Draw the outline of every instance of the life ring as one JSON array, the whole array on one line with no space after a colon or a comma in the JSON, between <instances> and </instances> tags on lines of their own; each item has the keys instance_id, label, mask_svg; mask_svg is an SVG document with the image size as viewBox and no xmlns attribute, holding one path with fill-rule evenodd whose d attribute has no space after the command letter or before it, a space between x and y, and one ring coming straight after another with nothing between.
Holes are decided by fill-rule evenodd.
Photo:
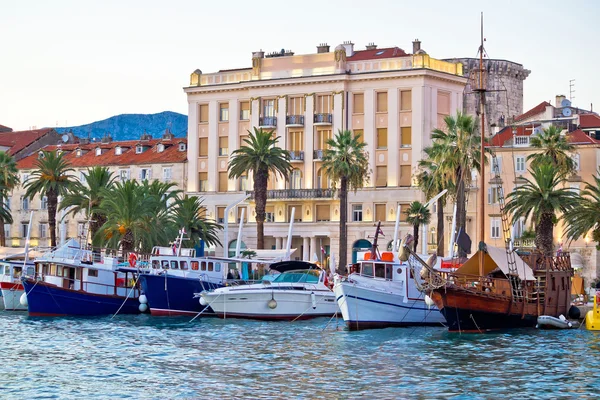
<instances>
[{"instance_id":1,"label":"life ring","mask_svg":"<svg viewBox=\"0 0 600 400\"><path fill-rule=\"evenodd\" d=\"M135 267L137 259L137 255L134 253L130 253L129 256L128 261L131 267Z\"/></svg>"}]
</instances>

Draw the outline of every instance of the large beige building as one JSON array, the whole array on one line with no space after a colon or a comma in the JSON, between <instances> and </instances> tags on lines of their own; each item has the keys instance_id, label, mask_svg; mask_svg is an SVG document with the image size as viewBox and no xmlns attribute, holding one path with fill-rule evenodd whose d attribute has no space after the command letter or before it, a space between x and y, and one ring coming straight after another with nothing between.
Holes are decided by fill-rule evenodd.
<instances>
[{"instance_id":1,"label":"large beige building","mask_svg":"<svg viewBox=\"0 0 600 400\"><path fill-rule=\"evenodd\" d=\"M117 181L133 179L142 180L157 180L176 183L178 189L184 189L187 184L187 139L175 138L171 133L167 132L160 139L154 139L147 135L142 135L140 140L114 141L108 136L100 142L68 144L46 146L42 150L62 152L73 169L73 178L85 183L85 174L89 168L96 166L105 166L112 172ZM21 185L14 189L8 201L13 215L13 224L5 224L6 245L10 246L23 247L25 243L30 215L33 211L30 246L50 246L50 237L47 210L47 199L37 197L32 200L25 198L25 188ZM57 241L61 238L78 238L87 236L87 222L83 212L74 216L70 214L61 222L64 213L57 212ZM40 153L36 152L17 162L21 182L25 182L34 170Z\"/></svg>"},{"instance_id":2,"label":"large beige building","mask_svg":"<svg viewBox=\"0 0 600 400\"><path fill-rule=\"evenodd\" d=\"M208 215L230 226L224 246L234 247L240 214L244 209L247 222L243 230L244 245L256 247L256 231L251 193L253 187L251 175L235 180L228 179L227 166L232 152L240 147L249 130L255 127L272 130L280 137L279 145L291 152L294 170L288 180L273 178L269 184L266 231L266 248L283 248L293 207L295 210L292 246L298 249L296 257L306 259L320 258L322 249L328 254L338 252L339 230L339 203L320 167L326 140L342 129L361 133L367 145L372 176L366 186L349 196L348 234L349 261L359 248L369 248L375 221L382 221L385 235L384 247L392 238L398 205L403 211L412 200L424 200L412 177L424 147L430 145L432 129L443 125L443 117L463 108L463 91L466 83L461 64L441 61L431 57L415 41L412 55L397 47L379 48L371 44L364 50L354 50L354 44L347 42L330 51L327 45L318 46L316 53L300 55L285 50L266 55L261 51L252 54L252 67L208 73L197 70L191 75L190 86L184 89L188 100L188 193L205 197ZM406 223L401 223L401 235L412 230Z\"/></svg>"}]
</instances>

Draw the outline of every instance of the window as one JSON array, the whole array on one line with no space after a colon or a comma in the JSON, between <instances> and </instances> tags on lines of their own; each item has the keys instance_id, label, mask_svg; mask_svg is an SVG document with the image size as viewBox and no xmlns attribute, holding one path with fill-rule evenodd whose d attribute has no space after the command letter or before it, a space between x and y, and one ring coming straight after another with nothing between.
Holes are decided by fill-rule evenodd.
<instances>
[{"instance_id":1,"label":"window","mask_svg":"<svg viewBox=\"0 0 600 400\"><path fill-rule=\"evenodd\" d=\"M217 223L224 223L225 215L225 208L227 207L217 207Z\"/></svg>"},{"instance_id":2,"label":"window","mask_svg":"<svg viewBox=\"0 0 600 400\"><path fill-rule=\"evenodd\" d=\"M191 269L193 270L197 270L199 269L199 265L198 261L191 261Z\"/></svg>"},{"instance_id":3,"label":"window","mask_svg":"<svg viewBox=\"0 0 600 400\"><path fill-rule=\"evenodd\" d=\"M287 210L287 222L290 222L291 220L292 209L296 208L295 209L294 214L294 222L301 222L302 220L302 215L301 209L302 211L302 205L298 204L294 204L296 205L288 205Z\"/></svg>"},{"instance_id":4,"label":"window","mask_svg":"<svg viewBox=\"0 0 600 400\"><path fill-rule=\"evenodd\" d=\"M364 94L360 93L355 93L353 96L353 114L363 114L364 112Z\"/></svg>"},{"instance_id":5,"label":"window","mask_svg":"<svg viewBox=\"0 0 600 400\"><path fill-rule=\"evenodd\" d=\"M327 175L324 168L320 168L317 172L316 181L316 187L314 188L321 189L327 189L331 188L331 179Z\"/></svg>"},{"instance_id":6,"label":"window","mask_svg":"<svg viewBox=\"0 0 600 400\"><path fill-rule=\"evenodd\" d=\"M238 206L237 209L237 223L240 223L242 216L242 210L244 213L244 217L243 222L246 223L248 219L248 212L247 207L243 206Z\"/></svg>"},{"instance_id":7,"label":"window","mask_svg":"<svg viewBox=\"0 0 600 400\"><path fill-rule=\"evenodd\" d=\"M354 137L359 136L358 138L358 142L360 143L364 143L364 130L362 129L355 129L354 131L353 129Z\"/></svg>"},{"instance_id":8,"label":"window","mask_svg":"<svg viewBox=\"0 0 600 400\"><path fill-rule=\"evenodd\" d=\"M521 173L525 172L526 166L525 156L516 156L515 161L515 170L517 173Z\"/></svg>"},{"instance_id":9,"label":"window","mask_svg":"<svg viewBox=\"0 0 600 400\"><path fill-rule=\"evenodd\" d=\"M98 277L98 270L90 269L88 269L88 277Z\"/></svg>"},{"instance_id":10,"label":"window","mask_svg":"<svg viewBox=\"0 0 600 400\"><path fill-rule=\"evenodd\" d=\"M178 262L175 260L171 260L170 263L170 268L174 270L177 269L179 269Z\"/></svg>"},{"instance_id":11,"label":"window","mask_svg":"<svg viewBox=\"0 0 600 400\"><path fill-rule=\"evenodd\" d=\"M199 191L201 191L203 192L208 190L208 176L207 172L201 172L198 174L199 184Z\"/></svg>"},{"instance_id":12,"label":"window","mask_svg":"<svg viewBox=\"0 0 600 400\"><path fill-rule=\"evenodd\" d=\"M324 205L317 205L316 208L316 220L319 221L330 221L330 207L329 203Z\"/></svg>"},{"instance_id":13,"label":"window","mask_svg":"<svg viewBox=\"0 0 600 400\"><path fill-rule=\"evenodd\" d=\"M184 152L182 151L186 151L187 147L186 148L186 143L179 143L179 151Z\"/></svg>"},{"instance_id":14,"label":"window","mask_svg":"<svg viewBox=\"0 0 600 400\"><path fill-rule=\"evenodd\" d=\"M331 130L317 130L317 139L315 145L315 149L319 150L323 150L328 148L327 141L332 138L331 137Z\"/></svg>"},{"instance_id":15,"label":"window","mask_svg":"<svg viewBox=\"0 0 600 400\"><path fill-rule=\"evenodd\" d=\"M172 168L170 167L164 167L163 170L163 181L166 182L170 181L172 176Z\"/></svg>"},{"instance_id":16,"label":"window","mask_svg":"<svg viewBox=\"0 0 600 400\"><path fill-rule=\"evenodd\" d=\"M488 188L488 204L494 204L498 203L502 188L498 186L493 186Z\"/></svg>"},{"instance_id":17,"label":"window","mask_svg":"<svg viewBox=\"0 0 600 400\"><path fill-rule=\"evenodd\" d=\"M410 204L399 204L400 206L400 221L402 222L406 222L407 218L407 216L406 211L410 208Z\"/></svg>"},{"instance_id":18,"label":"window","mask_svg":"<svg viewBox=\"0 0 600 400\"><path fill-rule=\"evenodd\" d=\"M228 180L227 173L226 171L222 171L218 173L219 183L218 191L221 192L226 192L228 189Z\"/></svg>"},{"instance_id":19,"label":"window","mask_svg":"<svg viewBox=\"0 0 600 400\"><path fill-rule=\"evenodd\" d=\"M85 231L85 223L79 222L77 228L77 236L78 238L82 238L86 236Z\"/></svg>"},{"instance_id":20,"label":"window","mask_svg":"<svg viewBox=\"0 0 600 400\"><path fill-rule=\"evenodd\" d=\"M7 239L11 237L11 224L4 224L4 228L5 238L7 238Z\"/></svg>"},{"instance_id":21,"label":"window","mask_svg":"<svg viewBox=\"0 0 600 400\"><path fill-rule=\"evenodd\" d=\"M149 168L142 168L140 171L139 175L139 179L142 180L151 180L152 178L152 170Z\"/></svg>"},{"instance_id":22,"label":"window","mask_svg":"<svg viewBox=\"0 0 600 400\"><path fill-rule=\"evenodd\" d=\"M43 239L48 237L47 233L47 229L48 225L44 223L40 223L39 226L39 238Z\"/></svg>"},{"instance_id":23,"label":"window","mask_svg":"<svg viewBox=\"0 0 600 400\"><path fill-rule=\"evenodd\" d=\"M492 239L496 239L500 238L500 228L501 220L497 218L492 218L491 221L491 237Z\"/></svg>"},{"instance_id":24,"label":"window","mask_svg":"<svg viewBox=\"0 0 600 400\"><path fill-rule=\"evenodd\" d=\"M209 115L208 104L203 104L199 106L199 122L202 123L207 123L209 120Z\"/></svg>"},{"instance_id":25,"label":"window","mask_svg":"<svg viewBox=\"0 0 600 400\"><path fill-rule=\"evenodd\" d=\"M127 169L121 169L123 170L119 170L119 177L120 181L124 182L130 179L130 171Z\"/></svg>"},{"instance_id":26,"label":"window","mask_svg":"<svg viewBox=\"0 0 600 400\"><path fill-rule=\"evenodd\" d=\"M30 174L28 173L23 173L22 176L21 180L21 184L24 185L29 178Z\"/></svg>"},{"instance_id":27,"label":"window","mask_svg":"<svg viewBox=\"0 0 600 400\"><path fill-rule=\"evenodd\" d=\"M377 131L377 149L387 149L387 128L378 128Z\"/></svg>"},{"instance_id":28,"label":"window","mask_svg":"<svg viewBox=\"0 0 600 400\"><path fill-rule=\"evenodd\" d=\"M180 269L185 270L189 269L188 268L188 264L187 261L180 261Z\"/></svg>"},{"instance_id":29,"label":"window","mask_svg":"<svg viewBox=\"0 0 600 400\"><path fill-rule=\"evenodd\" d=\"M245 191L249 190L248 187L248 179L247 175L242 175L239 179L239 190L241 191Z\"/></svg>"},{"instance_id":30,"label":"window","mask_svg":"<svg viewBox=\"0 0 600 400\"><path fill-rule=\"evenodd\" d=\"M122 148L119 146L118 145L115 149L115 154L117 155L121 155L122 153Z\"/></svg>"},{"instance_id":31,"label":"window","mask_svg":"<svg viewBox=\"0 0 600 400\"><path fill-rule=\"evenodd\" d=\"M289 136L289 150L295 152L299 152L304 150L303 143L303 131L290 131Z\"/></svg>"},{"instance_id":32,"label":"window","mask_svg":"<svg viewBox=\"0 0 600 400\"><path fill-rule=\"evenodd\" d=\"M571 183L570 186L570 191L577 195L580 194L580 186L579 184Z\"/></svg>"},{"instance_id":33,"label":"window","mask_svg":"<svg viewBox=\"0 0 600 400\"><path fill-rule=\"evenodd\" d=\"M388 107L387 92L377 92L376 95L376 102L377 100L376 108L376 112L386 112L388 111Z\"/></svg>"},{"instance_id":34,"label":"window","mask_svg":"<svg viewBox=\"0 0 600 400\"><path fill-rule=\"evenodd\" d=\"M22 210L26 211L29 210L29 199L27 197L23 196L21 198L21 206Z\"/></svg>"},{"instance_id":35,"label":"window","mask_svg":"<svg viewBox=\"0 0 600 400\"><path fill-rule=\"evenodd\" d=\"M352 221L355 222L361 222L363 219L363 211L362 204L356 204L352 205Z\"/></svg>"},{"instance_id":36,"label":"window","mask_svg":"<svg viewBox=\"0 0 600 400\"><path fill-rule=\"evenodd\" d=\"M21 236L22 238L26 238L27 237L28 229L28 224L26 223L22 223L21 226Z\"/></svg>"},{"instance_id":37,"label":"window","mask_svg":"<svg viewBox=\"0 0 600 400\"><path fill-rule=\"evenodd\" d=\"M200 138L199 141L199 157L208 157L208 138Z\"/></svg>"},{"instance_id":38,"label":"window","mask_svg":"<svg viewBox=\"0 0 600 400\"><path fill-rule=\"evenodd\" d=\"M302 187L302 172L298 169L293 169L291 174L290 177L290 189L301 189Z\"/></svg>"},{"instance_id":39,"label":"window","mask_svg":"<svg viewBox=\"0 0 600 400\"><path fill-rule=\"evenodd\" d=\"M404 90L406 91L401 91L400 96L400 110L403 111L410 111L412 108L412 98L411 91L409 90Z\"/></svg>"},{"instance_id":40,"label":"window","mask_svg":"<svg viewBox=\"0 0 600 400\"><path fill-rule=\"evenodd\" d=\"M572 157L572 158L574 165L574 169L575 171L579 171L580 169L580 155L578 154L574 154Z\"/></svg>"},{"instance_id":41,"label":"window","mask_svg":"<svg viewBox=\"0 0 600 400\"><path fill-rule=\"evenodd\" d=\"M375 221L386 221L386 204L375 204Z\"/></svg>"},{"instance_id":42,"label":"window","mask_svg":"<svg viewBox=\"0 0 600 400\"><path fill-rule=\"evenodd\" d=\"M524 234L525 230L525 218L521 218L515 222L513 226L513 234L514 238L519 238Z\"/></svg>"},{"instance_id":43,"label":"window","mask_svg":"<svg viewBox=\"0 0 600 400\"><path fill-rule=\"evenodd\" d=\"M250 103L247 101L242 101L244 102L240 102L240 120L244 121L245 120L249 120L250 118Z\"/></svg>"},{"instance_id":44,"label":"window","mask_svg":"<svg viewBox=\"0 0 600 400\"><path fill-rule=\"evenodd\" d=\"M164 151L165 149L165 148L164 144L161 143L157 145L157 152L160 153Z\"/></svg>"},{"instance_id":45,"label":"window","mask_svg":"<svg viewBox=\"0 0 600 400\"><path fill-rule=\"evenodd\" d=\"M5 197L4 199L4 203L7 210L10 211L11 211L11 197Z\"/></svg>"},{"instance_id":46,"label":"window","mask_svg":"<svg viewBox=\"0 0 600 400\"><path fill-rule=\"evenodd\" d=\"M219 137L219 156L227 156L228 154L228 137L226 136L222 137Z\"/></svg>"},{"instance_id":47,"label":"window","mask_svg":"<svg viewBox=\"0 0 600 400\"><path fill-rule=\"evenodd\" d=\"M274 206L273 205L269 206L268 205L265 207L265 211L266 215L265 218L265 222L274 222L275 216Z\"/></svg>"},{"instance_id":48,"label":"window","mask_svg":"<svg viewBox=\"0 0 600 400\"><path fill-rule=\"evenodd\" d=\"M331 95L318 95L316 101L316 112L319 113L331 113Z\"/></svg>"},{"instance_id":49,"label":"window","mask_svg":"<svg viewBox=\"0 0 600 400\"><path fill-rule=\"evenodd\" d=\"M376 169L376 184L375 182L376 187L386 187L387 185L387 166L377 166Z\"/></svg>"},{"instance_id":50,"label":"window","mask_svg":"<svg viewBox=\"0 0 600 400\"><path fill-rule=\"evenodd\" d=\"M137 145L136 148L136 154L142 154L144 151L144 146L141 145Z\"/></svg>"},{"instance_id":51,"label":"window","mask_svg":"<svg viewBox=\"0 0 600 400\"><path fill-rule=\"evenodd\" d=\"M219 106L219 121L222 122L228 122L229 120L229 103L220 103Z\"/></svg>"},{"instance_id":52,"label":"window","mask_svg":"<svg viewBox=\"0 0 600 400\"><path fill-rule=\"evenodd\" d=\"M47 196L43 196L41 199L41 204L40 202L41 207L39 207L43 210L47 210L48 206L48 200Z\"/></svg>"},{"instance_id":53,"label":"window","mask_svg":"<svg viewBox=\"0 0 600 400\"><path fill-rule=\"evenodd\" d=\"M263 110L262 116L265 117L275 117L275 99L264 99L263 102Z\"/></svg>"},{"instance_id":54,"label":"window","mask_svg":"<svg viewBox=\"0 0 600 400\"><path fill-rule=\"evenodd\" d=\"M402 147L411 147L412 143L412 128L410 127L402 127L400 128L401 132L400 145Z\"/></svg>"},{"instance_id":55,"label":"window","mask_svg":"<svg viewBox=\"0 0 600 400\"><path fill-rule=\"evenodd\" d=\"M82 150L81 149L77 149L76 152L76 157L81 157L82 153Z\"/></svg>"},{"instance_id":56,"label":"window","mask_svg":"<svg viewBox=\"0 0 600 400\"><path fill-rule=\"evenodd\" d=\"M304 113L304 106L303 102L304 98L302 97L292 97L294 98L289 98L287 112L288 115L303 115Z\"/></svg>"},{"instance_id":57,"label":"window","mask_svg":"<svg viewBox=\"0 0 600 400\"><path fill-rule=\"evenodd\" d=\"M102 153L102 151L100 147L97 147L95 150L95 154L96 156L100 156Z\"/></svg>"},{"instance_id":58,"label":"window","mask_svg":"<svg viewBox=\"0 0 600 400\"><path fill-rule=\"evenodd\" d=\"M85 184L86 182L86 175L85 171L79 171L79 179L81 183Z\"/></svg>"},{"instance_id":59,"label":"window","mask_svg":"<svg viewBox=\"0 0 600 400\"><path fill-rule=\"evenodd\" d=\"M492 158L491 169L491 174L495 176L497 174L495 173L501 174L502 172L502 158L501 156L497 156Z\"/></svg>"}]
</instances>

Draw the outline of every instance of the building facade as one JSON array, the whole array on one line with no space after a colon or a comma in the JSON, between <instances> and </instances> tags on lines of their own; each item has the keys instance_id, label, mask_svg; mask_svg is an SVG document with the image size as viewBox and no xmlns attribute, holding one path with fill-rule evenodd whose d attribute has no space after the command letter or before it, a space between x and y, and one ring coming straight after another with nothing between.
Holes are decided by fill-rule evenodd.
<instances>
[{"instance_id":1,"label":"building facade","mask_svg":"<svg viewBox=\"0 0 600 400\"><path fill-rule=\"evenodd\" d=\"M283 248L289 224L294 208L293 248L297 249L295 258L312 259L338 253L339 229L339 203L322 168L321 161L327 140L342 129L361 134L367 144L371 176L365 186L349 196L348 235L349 261L358 250L370 247L375 223L381 220L387 243L392 240L398 206L403 212L411 201L424 199L412 178L424 147L431 144L431 133L434 128L443 126L443 118L463 108L463 90L466 83L461 64L441 61L431 57L416 44L411 55L397 47L379 49L373 43L364 50L355 51L353 43L345 42L330 52L328 45L320 45L314 54L297 55L285 50L267 55L257 51L252 58L252 67L206 74L199 70L192 73L189 87L184 88L188 101L188 194L203 196L209 217L229 225L223 249L214 249L220 255L235 247L239 219L244 209L246 223L242 233L244 246L256 247L252 175L235 180L228 179L227 167L232 152L240 147L252 128L257 127L272 131L280 138L278 145L290 151L294 169L288 180L272 177L269 186L265 232L266 248ZM413 230L403 221L400 230L402 235Z\"/></svg>"},{"instance_id":2,"label":"building facade","mask_svg":"<svg viewBox=\"0 0 600 400\"><path fill-rule=\"evenodd\" d=\"M112 172L117 181L133 179L142 180L158 180L175 183L177 189L185 190L187 183L187 139L176 138L168 132L160 139L153 139L147 135L142 135L141 140L129 141L112 141L109 136L98 142L46 146L42 150L62 152L74 171L71 173L74 179L85 183L85 174L93 166L105 166ZM47 199L37 197L31 200L25 198L25 190L22 184L13 190L8 199L13 218L13 224L5 224L6 246L24 247L30 215L33 211L30 246L48 247L50 243L47 209ZM57 211L57 239L84 238L87 234L87 222L84 214L68 215L63 219L65 213ZM36 153L17 161L21 183L26 182L35 168L35 164L40 154Z\"/></svg>"}]
</instances>

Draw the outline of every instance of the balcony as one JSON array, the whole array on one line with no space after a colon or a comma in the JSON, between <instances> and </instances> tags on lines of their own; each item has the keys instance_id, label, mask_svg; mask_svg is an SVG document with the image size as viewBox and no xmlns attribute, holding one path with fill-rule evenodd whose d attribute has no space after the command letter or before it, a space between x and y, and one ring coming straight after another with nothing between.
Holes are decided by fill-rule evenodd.
<instances>
[{"instance_id":1,"label":"balcony","mask_svg":"<svg viewBox=\"0 0 600 400\"><path fill-rule=\"evenodd\" d=\"M260 128L267 128L271 129L276 128L277 124L277 117L260 117L259 120L259 124Z\"/></svg>"},{"instance_id":2,"label":"balcony","mask_svg":"<svg viewBox=\"0 0 600 400\"><path fill-rule=\"evenodd\" d=\"M321 160L323 157L324 150L320 149L318 150L314 150L313 153L313 160Z\"/></svg>"},{"instance_id":3,"label":"balcony","mask_svg":"<svg viewBox=\"0 0 600 400\"><path fill-rule=\"evenodd\" d=\"M285 189L281 190L267 190L267 199L270 200L299 199L316 199L333 198L335 193L334 189ZM248 191L245 193L250 195L250 200L254 200L254 191Z\"/></svg>"},{"instance_id":4,"label":"balcony","mask_svg":"<svg viewBox=\"0 0 600 400\"><path fill-rule=\"evenodd\" d=\"M514 139L514 146L517 147L528 147L530 144L530 136L515 136Z\"/></svg>"},{"instance_id":5,"label":"balcony","mask_svg":"<svg viewBox=\"0 0 600 400\"><path fill-rule=\"evenodd\" d=\"M297 161L303 161L304 159L304 151L289 151L290 157L290 159L292 162Z\"/></svg>"},{"instance_id":6,"label":"balcony","mask_svg":"<svg viewBox=\"0 0 600 400\"><path fill-rule=\"evenodd\" d=\"M314 115L314 124L317 125L331 125L332 123L332 114L330 113L318 113Z\"/></svg>"},{"instance_id":7,"label":"balcony","mask_svg":"<svg viewBox=\"0 0 600 400\"><path fill-rule=\"evenodd\" d=\"M288 115L286 118L286 127L303 127L304 125L304 116L302 115Z\"/></svg>"}]
</instances>

